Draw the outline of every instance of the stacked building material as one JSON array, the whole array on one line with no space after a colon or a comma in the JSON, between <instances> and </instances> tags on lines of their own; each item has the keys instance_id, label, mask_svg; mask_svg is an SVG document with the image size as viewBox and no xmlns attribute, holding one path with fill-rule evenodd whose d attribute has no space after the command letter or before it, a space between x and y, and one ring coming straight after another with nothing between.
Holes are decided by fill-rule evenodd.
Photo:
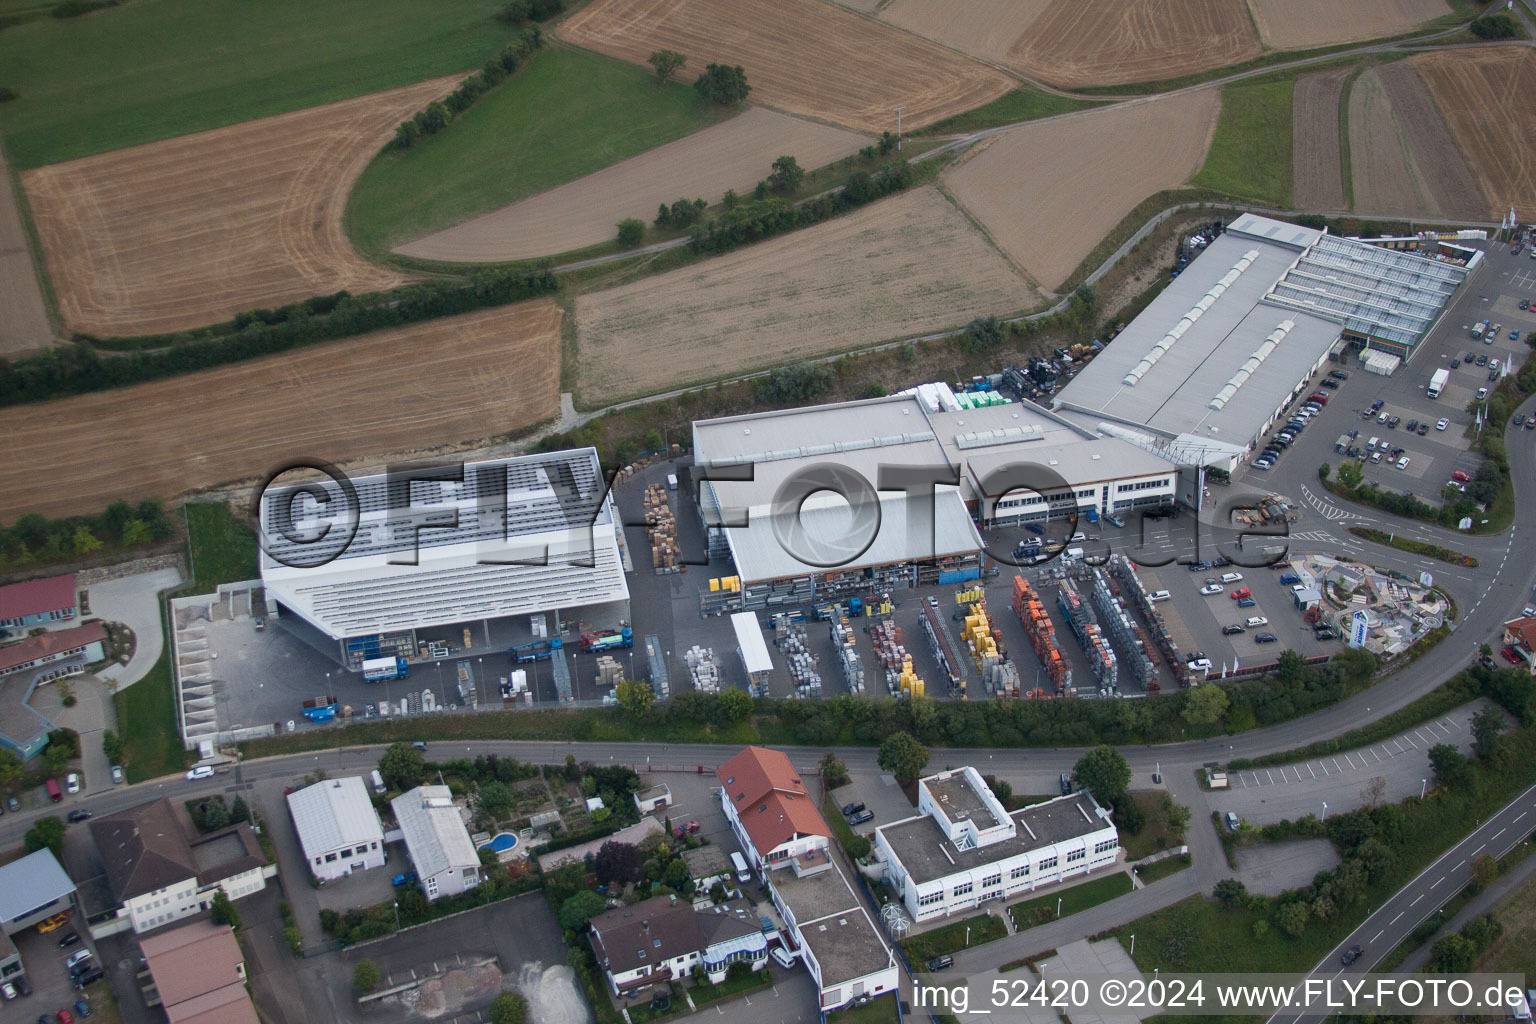
<instances>
[{"instance_id":1,"label":"stacked building material","mask_svg":"<svg viewBox=\"0 0 1536 1024\"><path fill-rule=\"evenodd\" d=\"M809 650L805 627L785 620L777 633L777 645L786 662L796 690L796 696L803 698L819 698L822 693L822 680L815 668L816 658ZM764 692L758 696L768 696Z\"/></svg>"},{"instance_id":2,"label":"stacked building material","mask_svg":"<svg viewBox=\"0 0 1536 1024\"><path fill-rule=\"evenodd\" d=\"M1071 694L1072 674L1070 666L1058 645L1053 623L1043 601L1029 583L1022 576L1016 576L1013 584L1012 605L1050 684L1051 695L1065 696Z\"/></svg>"},{"instance_id":3,"label":"stacked building material","mask_svg":"<svg viewBox=\"0 0 1536 1024\"><path fill-rule=\"evenodd\" d=\"M930 596L922 605L922 624L931 650L939 666L941 681L947 683L949 694L964 699L966 688L966 672L965 659L960 656L948 626L940 614L937 599Z\"/></svg>"},{"instance_id":4,"label":"stacked building material","mask_svg":"<svg viewBox=\"0 0 1536 1024\"><path fill-rule=\"evenodd\" d=\"M917 677L912 667L912 660L902 642L902 630L891 619L882 619L870 627L870 634L874 647L877 661L884 671L888 691L894 696L922 696L924 691L923 681Z\"/></svg>"},{"instance_id":5,"label":"stacked building material","mask_svg":"<svg viewBox=\"0 0 1536 1024\"><path fill-rule=\"evenodd\" d=\"M1020 691L1019 674L1013 662L1009 660L1000 662L992 667L991 672L982 676L989 692L995 697L1019 697Z\"/></svg>"},{"instance_id":6,"label":"stacked building material","mask_svg":"<svg viewBox=\"0 0 1536 1024\"><path fill-rule=\"evenodd\" d=\"M623 680L623 673L617 660L607 654L598 658L596 664L596 682L599 689L615 688L619 682Z\"/></svg>"},{"instance_id":7,"label":"stacked building material","mask_svg":"<svg viewBox=\"0 0 1536 1024\"><path fill-rule=\"evenodd\" d=\"M863 692L865 683L863 661L855 646L855 634L846 616L840 616L832 620L830 627L831 638L834 646L835 656L849 693L857 695Z\"/></svg>"},{"instance_id":8,"label":"stacked building material","mask_svg":"<svg viewBox=\"0 0 1536 1024\"><path fill-rule=\"evenodd\" d=\"M671 510L666 488L660 483L647 486L643 494L643 504L646 531L650 546L654 571L658 573L676 572L678 565L678 552L675 520Z\"/></svg>"},{"instance_id":9,"label":"stacked building material","mask_svg":"<svg viewBox=\"0 0 1536 1024\"><path fill-rule=\"evenodd\" d=\"M1113 587L1109 574L1102 567L1094 570L1093 600L1109 640L1117 653L1118 665L1124 668L1129 678L1145 691L1150 683L1155 685L1156 671L1130 615Z\"/></svg>"},{"instance_id":10,"label":"stacked building material","mask_svg":"<svg viewBox=\"0 0 1536 1024\"><path fill-rule=\"evenodd\" d=\"M1098 624L1094 622L1090 608L1082 599L1072 579L1063 579L1060 583L1058 603L1077 639L1088 658L1090 668L1100 693L1111 693L1115 690L1117 679L1117 665L1115 655Z\"/></svg>"},{"instance_id":11,"label":"stacked building material","mask_svg":"<svg viewBox=\"0 0 1536 1024\"><path fill-rule=\"evenodd\" d=\"M699 692L712 693L718 692L720 685L720 673L713 649L696 645L684 653L684 660L689 670L693 689Z\"/></svg>"},{"instance_id":12,"label":"stacked building material","mask_svg":"<svg viewBox=\"0 0 1536 1024\"><path fill-rule=\"evenodd\" d=\"M552 673L558 699L563 703L570 703L574 701L574 694L566 654L563 648L554 648L551 657Z\"/></svg>"},{"instance_id":13,"label":"stacked building material","mask_svg":"<svg viewBox=\"0 0 1536 1024\"><path fill-rule=\"evenodd\" d=\"M991 622L983 603L979 602L969 606L969 611L964 620L964 640L978 668L985 674L989 672L993 666L1004 660L996 640Z\"/></svg>"},{"instance_id":14,"label":"stacked building material","mask_svg":"<svg viewBox=\"0 0 1536 1024\"><path fill-rule=\"evenodd\" d=\"M649 635L644 638L644 649L649 669L649 677L653 692L658 700L663 700L669 697L670 684L664 651L659 636Z\"/></svg>"},{"instance_id":15,"label":"stacked building material","mask_svg":"<svg viewBox=\"0 0 1536 1024\"><path fill-rule=\"evenodd\" d=\"M510 676L501 678L500 683L500 693L504 706L511 706L519 703L532 704L532 693L528 683L526 670L516 669L511 672Z\"/></svg>"},{"instance_id":16,"label":"stacked building material","mask_svg":"<svg viewBox=\"0 0 1536 1024\"><path fill-rule=\"evenodd\" d=\"M1144 583L1136 572L1133 564L1123 555L1114 555L1109 562L1109 571L1118 584L1121 596L1130 606L1144 617L1151 631L1150 638L1143 633L1143 638L1149 640L1149 657L1152 649L1161 654L1163 660L1173 671L1176 678L1184 676L1180 669L1185 663L1166 623L1156 605L1150 598Z\"/></svg>"}]
</instances>

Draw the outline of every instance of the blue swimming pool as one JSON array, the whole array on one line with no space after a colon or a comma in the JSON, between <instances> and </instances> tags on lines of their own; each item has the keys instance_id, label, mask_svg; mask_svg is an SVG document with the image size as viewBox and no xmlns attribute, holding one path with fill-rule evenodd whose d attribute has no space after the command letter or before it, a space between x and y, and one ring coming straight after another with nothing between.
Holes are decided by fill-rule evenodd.
<instances>
[{"instance_id":1,"label":"blue swimming pool","mask_svg":"<svg viewBox=\"0 0 1536 1024\"><path fill-rule=\"evenodd\" d=\"M516 834L504 832L498 834L487 842L483 844L481 848L489 848L499 852L504 852L512 849L519 843Z\"/></svg>"}]
</instances>

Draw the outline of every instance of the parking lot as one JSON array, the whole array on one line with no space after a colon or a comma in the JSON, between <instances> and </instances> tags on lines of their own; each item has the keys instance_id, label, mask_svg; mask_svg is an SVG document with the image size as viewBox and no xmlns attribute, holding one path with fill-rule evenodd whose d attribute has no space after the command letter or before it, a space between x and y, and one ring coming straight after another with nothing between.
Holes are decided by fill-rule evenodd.
<instances>
[{"instance_id":1,"label":"parking lot","mask_svg":"<svg viewBox=\"0 0 1536 1024\"><path fill-rule=\"evenodd\" d=\"M96 958L95 947L83 917L76 913L66 925L48 933L40 933L35 929L29 928L11 937L26 968L26 977L33 990L30 996L22 996L8 1005L1 1017L13 1013L15 1020L32 1020L44 1013L53 1013L62 1008L71 1010L75 1002L83 998L106 998L105 981L95 982L85 994L74 988L65 965L68 957L83 950L92 950L91 957ZM69 934L77 935L81 941L60 949L59 942Z\"/></svg>"}]
</instances>

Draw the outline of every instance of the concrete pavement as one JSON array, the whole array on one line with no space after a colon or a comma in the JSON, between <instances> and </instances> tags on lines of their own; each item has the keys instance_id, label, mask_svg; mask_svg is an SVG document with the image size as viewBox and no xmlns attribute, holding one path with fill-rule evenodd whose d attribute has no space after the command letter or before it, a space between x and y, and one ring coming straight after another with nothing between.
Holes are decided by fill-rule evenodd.
<instances>
[{"instance_id":1,"label":"concrete pavement","mask_svg":"<svg viewBox=\"0 0 1536 1024\"><path fill-rule=\"evenodd\" d=\"M135 652L127 665L113 664L103 669L100 675L120 689L142 679L158 660L164 648L164 634L160 613L160 596L163 591L179 586L182 581L181 573L173 568L97 583L88 588L92 614L105 620L123 623L132 630L136 639Z\"/></svg>"}]
</instances>

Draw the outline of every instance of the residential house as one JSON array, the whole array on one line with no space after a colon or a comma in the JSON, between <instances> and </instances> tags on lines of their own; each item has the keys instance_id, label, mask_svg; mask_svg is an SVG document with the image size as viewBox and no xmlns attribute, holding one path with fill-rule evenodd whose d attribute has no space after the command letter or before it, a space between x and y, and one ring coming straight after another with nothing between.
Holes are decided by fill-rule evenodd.
<instances>
[{"instance_id":1,"label":"residential house","mask_svg":"<svg viewBox=\"0 0 1536 1024\"><path fill-rule=\"evenodd\" d=\"M391 804L421 886L429 902L476 888L482 879L480 859L449 788L442 785L419 786L395 798Z\"/></svg>"},{"instance_id":2,"label":"residential house","mask_svg":"<svg viewBox=\"0 0 1536 1024\"><path fill-rule=\"evenodd\" d=\"M1512 648L1521 659L1521 666L1536 673L1536 616L1528 616L1504 622L1502 639L1505 646Z\"/></svg>"},{"instance_id":3,"label":"residential house","mask_svg":"<svg viewBox=\"0 0 1536 1024\"><path fill-rule=\"evenodd\" d=\"M831 835L804 783L784 752L760 747L748 747L716 769L721 785L721 801L726 817L747 855L748 863L763 877L769 871L795 865L797 871L824 869L828 864L825 852Z\"/></svg>"},{"instance_id":4,"label":"residential house","mask_svg":"<svg viewBox=\"0 0 1536 1024\"><path fill-rule=\"evenodd\" d=\"M0 587L0 628L21 629L71 619L77 614L78 604L76 581L74 575L60 575Z\"/></svg>"},{"instance_id":5,"label":"residential house","mask_svg":"<svg viewBox=\"0 0 1536 1024\"><path fill-rule=\"evenodd\" d=\"M101 622L94 620L83 625L40 634L0 648L0 677L46 666L58 665L50 673L39 677L39 682L65 675L80 673L84 665L103 660L107 634Z\"/></svg>"},{"instance_id":6,"label":"residential house","mask_svg":"<svg viewBox=\"0 0 1536 1024\"><path fill-rule=\"evenodd\" d=\"M140 941L141 949L161 1004L171 1024L258 1024L258 1018L246 987L246 972L241 949L230 928L205 919L147 936Z\"/></svg>"},{"instance_id":7,"label":"residential house","mask_svg":"<svg viewBox=\"0 0 1536 1024\"><path fill-rule=\"evenodd\" d=\"M290 793L286 799L311 873L322 881L336 880L351 873L383 866L385 862L383 831L364 780L359 776L325 780Z\"/></svg>"},{"instance_id":8,"label":"residential house","mask_svg":"<svg viewBox=\"0 0 1536 1024\"><path fill-rule=\"evenodd\" d=\"M606 911L589 922L592 948L614 994L624 999L639 994L654 984L682 980L698 965L714 983L724 979L732 963L744 962L757 971L767 963L767 942L759 924L745 901L738 900L700 911L672 896L662 896Z\"/></svg>"}]
</instances>

